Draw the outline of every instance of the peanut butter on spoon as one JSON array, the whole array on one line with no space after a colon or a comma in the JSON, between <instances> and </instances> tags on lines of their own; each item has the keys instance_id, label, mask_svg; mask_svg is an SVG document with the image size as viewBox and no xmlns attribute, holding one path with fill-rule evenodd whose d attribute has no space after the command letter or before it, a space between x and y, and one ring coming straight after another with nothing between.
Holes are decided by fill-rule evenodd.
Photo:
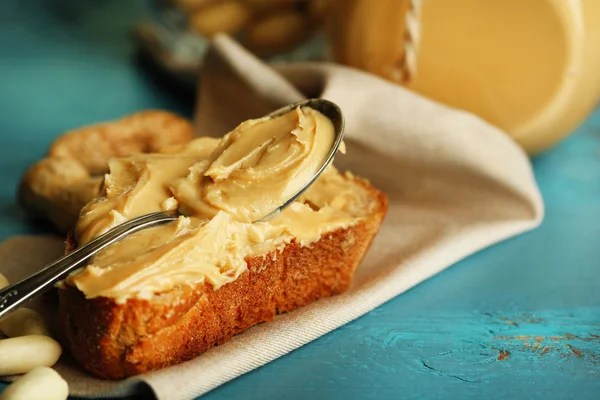
<instances>
[{"instance_id":1,"label":"peanut butter on spoon","mask_svg":"<svg viewBox=\"0 0 600 400\"><path fill-rule=\"evenodd\" d=\"M333 125L329 119L317 111L310 108L299 108L273 119L266 118L246 121L224 137L209 159L195 165L187 177L173 182L170 186L175 197L180 203L180 210L185 214L213 217L219 210L225 211L235 219L244 222L256 221L273 211L305 186L323 164L334 143L335 134Z\"/></svg>"}]
</instances>

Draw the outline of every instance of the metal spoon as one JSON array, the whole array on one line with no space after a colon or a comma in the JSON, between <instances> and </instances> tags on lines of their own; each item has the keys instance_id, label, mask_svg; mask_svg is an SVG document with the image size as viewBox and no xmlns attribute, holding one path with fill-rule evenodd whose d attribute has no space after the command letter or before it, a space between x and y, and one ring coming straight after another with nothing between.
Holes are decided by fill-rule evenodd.
<instances>
[{"instance_id":1,"label":"metal spoon","mask_svg":"<svg viewBox=\"0 0 600 400\"><path fill-rule=\"evenodd\" d=\"M334 142L332 148L323 164L309 181L295 194L283 204L273 211L260 219L256 222L263 222L277 215L291 204L303 193L309 188L333 160L343 139L344 129L344 120L342 112L336 104L327 100L321 99L309 99L304 101L285 106L269 114L268 117L273 118L283 115L293 110L298 107L309 107L319 112L329 118L333 125L335 133Z\"/></svg>"},{"instance_id":2,"label":"metal spoon","mask_svg":"<svg viewBox=\"0 0 600 400\"><path fill-rule=\"evenodd\" d=\"M166 212L156 212L132 219L114 228L70 253L47 265L39 272L17 283L0 290L0 318L23 303L41 295L49 290L60 280L79 267L84 265L87 260L108 246L135 232L154 226L176 221L179 215L175 210ZM338 106L329 101L321 99L310 99L283 107L267 115L267 117L274 118L289 112L298 107L310 107L320 112L331 120L334 126L335 134L334 144L324 163L310 180L295 194L282 205L257 221L263 222L277 215L295 201L321 174L332 161L343 139L344 121L342 113Z\"/></svg>"}]
</instances>

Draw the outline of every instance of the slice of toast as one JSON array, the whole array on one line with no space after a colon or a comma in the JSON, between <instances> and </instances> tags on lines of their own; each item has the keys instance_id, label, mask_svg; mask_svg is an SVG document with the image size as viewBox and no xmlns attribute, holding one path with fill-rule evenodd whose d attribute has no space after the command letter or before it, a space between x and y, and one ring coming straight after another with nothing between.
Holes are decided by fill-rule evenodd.
<instances>
[{"instance_id":1,"label":"slice of toast","mask_svg":"<svg viewBox=\"0 0 600 400\"><path fill-rule=\"evenodd\" d=\"M207 282L194 286L179 286L165 293L157 294L150 300L131 298L121 305L106 297L87 299L76 287L65 285L59 292L60 321L64 343L71 353L86 370L102 378L119 379L169 366L192 358L256 324L273 319L277 313L287 312L311 303L321 298L341 293L349 288L355 271L379 229L387 209L387 197L364 180L352 177L356 183L365 188L374 203L373 211L353 225L323 234L318 241L304 247L293 241L280 250L247 259L248 268L235 281L215 290ZM77 247L72 231L67 238L67 252Z\"/></svg>"}]
</instances>

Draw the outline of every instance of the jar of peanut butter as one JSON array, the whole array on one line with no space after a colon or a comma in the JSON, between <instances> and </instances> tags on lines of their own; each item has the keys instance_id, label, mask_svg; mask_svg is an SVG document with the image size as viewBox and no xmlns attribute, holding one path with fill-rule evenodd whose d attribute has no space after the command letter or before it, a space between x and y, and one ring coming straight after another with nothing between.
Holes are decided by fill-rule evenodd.
<instances>
[{"instance_id":1,"label":"jar of peanut butter","mask_svg":"<svg viewBox=\"0 0 600 400\"><path fill-rule=\"evenodd\" d=\"M600 0L330 0L326 15L333 57L338 62L371 72L445 104L472 112L503 129L532 155L547 149L569 134L590 114L600 98Z\"/></svg>"}]
</instances>

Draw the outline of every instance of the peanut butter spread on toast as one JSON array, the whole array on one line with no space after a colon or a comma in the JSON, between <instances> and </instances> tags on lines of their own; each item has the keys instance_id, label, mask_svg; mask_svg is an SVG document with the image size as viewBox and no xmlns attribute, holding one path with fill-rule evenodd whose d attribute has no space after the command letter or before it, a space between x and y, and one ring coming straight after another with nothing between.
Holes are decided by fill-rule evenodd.
<instances>
[{"instance_id":1,"label":"peanut butter spread on toast","mask_svg":"<svg viewBox=\"0 0 600 400\"><path fill-rule=\"evenodd\" d=\"M117 158L109 160L110 173L105 176L103 194L82 209L75 231L78 243L82 245L125 221L151 212L176 209L182 214L177 222L140 231L103 250L85 267L70 275L66 281L80 290L89 298L104 296L121 303L132 297L146 299L180 285L208 282L215 290L234 280L247 269L246 258L279 250L292 241L307 245L318 240L325 233L355 224L370 213L372 207L369 195L350 175L344 176L331 165L300 198L277 216L265 222L254 222L275 209L300 189L320 167L329 153L335 137L332 121L311 108L299 108L277 118L246 121L221 139L199 138L187 144L164 149L157 153Z\"/></svg>"}]
</instances>

